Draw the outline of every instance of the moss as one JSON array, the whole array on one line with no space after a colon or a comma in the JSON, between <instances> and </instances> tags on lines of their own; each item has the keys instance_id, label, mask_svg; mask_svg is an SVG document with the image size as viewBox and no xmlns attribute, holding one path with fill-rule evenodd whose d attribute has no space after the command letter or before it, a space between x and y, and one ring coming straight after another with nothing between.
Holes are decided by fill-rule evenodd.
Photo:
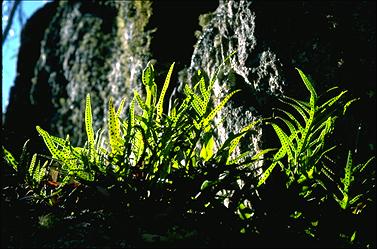
<instances>
[{"instance_id":1,"label":"moss","mask_svg":"<svg viewBox=\"0 0 377 249\"><path fill-rule=\"evenodd\" d=\"M206 13L199 16L199 24L202 28L206 28L204 27L208 25L211 20L212 20L214 16L213 12L208 12L210 13Z\"/></svg>"}]
</instances>

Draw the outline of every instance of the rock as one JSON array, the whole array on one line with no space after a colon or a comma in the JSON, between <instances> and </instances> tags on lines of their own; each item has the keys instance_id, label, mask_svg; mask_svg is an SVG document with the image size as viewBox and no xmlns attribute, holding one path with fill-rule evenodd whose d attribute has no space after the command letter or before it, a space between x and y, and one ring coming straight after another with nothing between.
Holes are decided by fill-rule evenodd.
<instances>
[{"instance_id":1,"label":"rock","mask_svg":"<svg viewBox=\"0 0 377 249\"><path fill-rule=\"evenodd\" d=\"M226 119L219 127L222 142L230 132L237 132L245 125L259 118L270 116L277 97L284 94L302 99L308 95L295 68L300 68L312 79L319 93L335 85L348 90L355 96L363 98L360 104L355 106L356 112L353 123L346 127L355 131L359 122L363 122L363 129L372 136L364 136L363 148L373 154L375 143L375 117L371 118L370 114L362 111L365 107L371 108L371 113L375 113L375 49L375 3L369 1L354 3L354 2L270 1L243 1L221 0L217 9L209 15L201 17L203 25L188 69L182 73L180 91L184 82L196 83L195 75L197 70L201 69L212 75L216 69L227 56L236 50L236 54L230 60L230 65L224 67L219 79L214 85L214 102L218 103L226 94L236 89L242 89L242 92L234 97L216 121L220 123L221 118ZM271 147L271 138L264 129L258 128L253 136L243 143L244 149L259 150L266 141ZM355 141L353 136L347 143L353 146ZM368 150L366 143L371 145Z\"/></svg>"},{"instance_id":2,"label":"rock","mask_svg":"<svg viewBox=\"0 0 377 249\"><path fill-rule=\"evenodd\" d=\"M173 89L173 82L179 81L177 97L184 82L196 83L195 76L197 69L203 69L210 77L226 56L237 49L229 64L223 68L214 87L214 104L218 103L226 94L235 89L242 89L226 106L215 122L225 121L219 126L220 140L224 141L230 132L237 132L242 127L254 120L271 115L278 96L285 94L295 97L304 97L306 93L294 67L300 68L313 80L318 91L322 92L331 86L336 85L349 90L356 97L361 97L361 101L354 108L354 114L349 120L348 129L353 130L362 123L362 134L359 144L366 153L375 151L375 115L375 94L376 90L375 63L375 1L348 2L273 1L243 1L222 0L216 1L191 2L157 1L152 3L144 1L112 1L101 3L93 1L59 1L47 4L30 19L23 31L17 71L18 75L11 96L4 123L5 145L9 145L10 150L19 151L26 138L37 141L35 126L39 125L57 137L70 134L73 144L82 146L86 137L83 118L85 94L91 92L95 130L101 128L104 123L108 98L113 96L116 106L124 95L131 100L133 90L141 87L140 74L147 61L153 59L157 74L157 83L161 86L169 66L173 61L177 61L168 95ZM243 149L257 150L271 144L270 130L259 128L242 145ZM348 144L354 144L354 136L345 136Z\"/></svg>"},{"instance_id":3,"label":"rock","mask_svg":"<svg viewBox=\"0 0 377 249\"><path fill-rule=\"evenodd\" d=\"M17 69L18 75L13 88L4 122L5 145L14 153L18 153L25 140L31 138L33 148L44 147L42 139L38 138L35 126L39 125L53 135L63 137L69 134L73 145L83 146L86 138L84 123L85 95L91 93L92 109L95 129L104 128L108 101L110 96L114 99L116 107L120 102L122 97L127 97L126 109L132 98L134 89L141 91L141 72L149 60L153 59L157 73L158 82L162 86L167 69L173 61L177 61L176 70L182 68L183 62L189 63L195 41L194 31L199 27L197 22L198 16L208 10L214 10L217 5L217 1L207 1L199 5L190 1L165 1L161 2L137 1L109 1L105 2L87 1L58 1L47 4L29 19L23 31ZM174 23L182 23L179 29Z\"/></svg>"},{"instance_id":4,"label":"rock","mask_svg":"<svg viewBox=\"0 0 377 249\"><path fill-rule=\"evenodd\" d=\"M110 96L114 97L116 107L124 95L130 100L133 95L133 90L141 88L140 79L142 70L150 58L149 48L151 30L144 30L151 14L151 2L113 1L104 2L84 1L58 1L48 4L33 15L22 32L22 39L18 62L18 76L11 92L10 102L6 115L4 127L7 133L7 141L14 149L18 147L28 138L36 139L35 125L39 125L55 136L65 137L69 133L72 143L83 146L86 136L84 123L85 97L87 93L91 94L94 130L102 129L108 102Z\"/></svg>"}]
</instances>

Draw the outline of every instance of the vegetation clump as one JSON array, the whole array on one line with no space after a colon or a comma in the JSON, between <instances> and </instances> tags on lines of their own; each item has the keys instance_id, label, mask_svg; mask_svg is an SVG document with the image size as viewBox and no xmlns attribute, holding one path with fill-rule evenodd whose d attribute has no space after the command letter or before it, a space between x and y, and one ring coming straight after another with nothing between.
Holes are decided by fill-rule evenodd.
<instances>
[{"instance_id":1,"label":"vegetation clump","mask_svg":"<svg viewBox=\"0 0 377 249\"><path fill-rule=\"evenodd\" d=\"M334 94L337 88L330 88L324 96L318 97L313 85L302 71L297 69L310 95L309 102L287 97L281 99L285 107L276 109L279 115L254 121L235 134L230 134L223 144L218 144L214 118L239 90L231 92L216 106L212 108L211 97L212 89L221 66L207 82L202 72L198 71L199 81L192 87L184 85L184 99L175 99L170 107L165 106L165 96L174 67L174 62L170 67L161 91L157 89L154 67L150 62L143 71L142 82L145 89L145 98L135 91L125 119L121 118L126 99L116 108L112 99L108 101L106 129L94 131L91 98L88 93L85 100L85 126L87 140L82 148L71 145L69 135L63 138L53 136L41 127L35 127L45 143L50 155L35 154L30 158L26 141L20 160L16 160L10 152L3 147L4 158L14 171L7 174L13 183L24 182L13 191L18 197L3 192L5 206L9 212L14 202L33 206L33 216L22 215L17 219L27 219L35 230L32 235L42 237L46 233L54 234L43 243L34 241L34 246L55 246L110 245L122 247L131 246L210 246L273 245L271 239L282 245L320 245L327 242L336 246L340 245L375 246L375 241L369 241L361 219L371 205L375 205L374 186L375 169L370 166L374 156L362 164L354 165L351 150L347 155L344 173L340 173L330 155L338 149L327 140L333 135L336 119L345 114L347 109L356 99L347 100L345 91ZM272 126L281 144L280 148L269 148L259 151L245 151L235 154L239 141L257 125ZM331 222L340 218L350 221L328 233ZM17 247L22 239L7 234L9 243ZM79 243L72 234L75 230L87 235ZM112 231L111 236L102 234L104 225ZM276 165L281 167L282 175L273 174ZM257 165L262 161L265 168L260 175ZM95 224L101 229L91 230L87 227ZM281 192L271 193L270 189L277 189ZM93 234L98 240L87 239ZM30 234L27 239L27 243L33 240ZM345 176L339 179L339 173Z\"/></svg>"}]
</instances>

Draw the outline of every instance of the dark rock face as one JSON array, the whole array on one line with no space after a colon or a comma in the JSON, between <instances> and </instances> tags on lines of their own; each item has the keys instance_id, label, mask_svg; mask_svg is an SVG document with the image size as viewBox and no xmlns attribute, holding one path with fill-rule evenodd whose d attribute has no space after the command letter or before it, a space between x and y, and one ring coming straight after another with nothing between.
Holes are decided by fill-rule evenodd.
<instances>
[{"instance_id":1,"label":"dark rock face","mask_svg":"<svg viewBox=\"0 0 377 249\"><path fill-rule=\"evenodd\" d=\"M241 94L235 96L222 114L229 116L219 128L223 134L235 131L262 115L269 116L277 96L283 93L300 98L308 95L294 67L300 68L313 80L319 93L335 85L348 90L356 97L361 97L360 103L355 106L356 114L346 127L355 132L359 123L362 123L364 135L361 145L363 149L373 152L375 144L375 116L371 117L375 112L376 72L375 63L376 41L375 25L376 21L375 2L348 2L282 1L220 1L219 7L210 15L201 17L207 20L196 45L186 77L182 81L195 77L196 70L200 68L211 74L232 51L238 51L231 59L231 66L226 67L222 73L225 77L216 82L214 89L216 103L233 89L242 89ZM252 149L258 149L264 139L260 139L263 131L257 129L257 135L245 143ZM346 142L353 146L355 141L353 136ZM365 108L371 111L365 112Z\"/></svg>"},{"instance_id":2,"label":"dark rock face","mask_svg":"<svg viewBox=\"0 0 377 249\"><path fill-rule=\"evenodd\" d=\"M85 137L83 117L85 94L91 92L95 130L101 128L109 96L113 97L117 104L124 95L131 99L133 89L140 89L140 72L149 59L155 59L155 66L162 83L171 62L178 61L172 81L195 83L196 69L202 69L211 76L223 59L233 51L238 50L219 76L214 88L214 103L218 103L229 92L236 89L242 89L225 108L220 118L224 118L224 122L219 127L222 141L231 132L237 131L262 115L269 116L278 95L285 94L300 98L307 94L294 67L300 68L314 80L319 93L333 85L350 90L353 96L361 98L347 127L353 132L361 122L363 135L359 143L365 151L375 151L375 95L376 89L375 62L376 42L375 38L376 6L374 1L345 2L287 1L219 1L191 1L175 2L117 1L100 3L92 1L62 1L49 4L32 17L23 31L16 84L12 91L5 121L6 143L12 144L11 149L17 150L27 138L35 137L35 125L39 125L55 135L62 136L69 133L75 143L82 144ZM265 131L259 129L243 146L256 150L263 146ZM353 138L349 138L349 144L354 143ZM20 121L27 114L30 118ZM194 32L199 28L199 23L203 30Z\"/></svg>"},{"instance_id":3,"label":"dark rock face","mask_svg":"<svg viewBox=\"0 0 377 249\"><path fill-rule=\"evenodd\" d=\"M117 105L123 96L131 98L134 89L140 89L139 79L144 66L150 58L149 48L150 40L150 32L144 30L151 13L151 2L113 1L106 2L84 1L58 1L47 5L39 11L29 20L22 34L22 43L19 55L18 76L11 94L10 102L5 119L6 136L9 143L17 148L28 138L35 138L36 133L35 126L39 125L53 134L61 137L69 134L74 144L82 144L85 134L83 115L85 108L85 97L87 93L91 94L95 130L101 128L109 96L113 96ZM25 115L31 117L22 120ZM37 31L38 36L32 35Z\"/></svg>"},{"instance_id":4,"label":"dark rock face","mask_svg":"<svg viewBox=\"0 0 377 249\"><path fill-rule=\"evenodd\" d=\"M54 135L63 137L68 133L73 144L83 145L86 136L84 124L85 94L91 93L92 110L94 119L94 129L103 128L108 99L112 96L117 107L122 97L126 97L129 103L133 96L134 89L141 90L141 72L149 60L153 58L158 73L159 82L163 82L165 75L164 69L168 68L174 60L182 60L189 62L195 40L194 32L199 26L197 22L198 16L206 11L213 11L217 5L217 1L208 1L199 5L189 1L165 1L161 2L135 1L58 1L48 4L31 17L22 34L21 49L19 55L18 76L11 92L10 102L5 116L4 129L5 143L11 151L17 152L28 137L33 141L39 141L35 127L39 125ZM181 61L175 68L183 68ZM181 23L181 27L177 29L176 23ZM151 48L151 39L156 42ZM26 114L30 118L22 119ZM152 8L154 14L152 19Z\"/></svg>"},{"instance_id":5,"label":"dark rock face","mask_svg":"<svg viewBox=\"0 0 377 249\"><path fill-rule=\"evenodd\" d=\"M56 11L56 4L47 4L44 8L36 12L27 22L21 34L21 44L18 57L17 66L17 76L15 81L15 85L11 88L10 95L9 104L6 111L3 126L2 136L4 144L12 151L19 152L22 145L28 138L32 137L36 138L35 133L35 128L36 122L43 126L48 122L52 112L51 97L49 91L45 91L43 96L44 102L39 108L31 104L30 95L32 85L31 80L34 76L34 67L39 59L41 46L40 41L43 40L44 34ZM33 138L32 142L37 140Z\"/></svg>"}]
</instances>

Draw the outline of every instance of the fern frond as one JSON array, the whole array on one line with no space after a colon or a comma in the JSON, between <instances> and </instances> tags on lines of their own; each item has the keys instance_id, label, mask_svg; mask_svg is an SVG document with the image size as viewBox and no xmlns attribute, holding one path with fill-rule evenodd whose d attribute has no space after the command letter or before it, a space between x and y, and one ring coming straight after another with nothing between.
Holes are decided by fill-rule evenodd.
<instances>
[{"instance_id":1,"label":"fern frond","mask_svg":"<svg viewBox=\"0 0 377 249\"><path fill-rule=\"evenodd\" d=\"M57 149L55 145L47 131L43 130L41 127L37 126L36 127L36 128L38 132L42 137L53 158L60 160L65 158L64 153Z\"/></svg>"},{"instance_id":2,"label":"fern frond","mask_svg":"<svg viewBox=\"0 0 377 249\"><path fill-rule=\"evenodd\" d=\"M257 120L242 128L241 131L238 133L241 134L234 139L233 139L230 145L228 155L230 158L231 153L234 151L239 143L240 140L246 133L248 131L261 121L262 120Z\"/></svg>"},{"instance_id":3,"label":"fern frond","mask_svg":"<svg viewBox=\"0 0 377 249\"><path fill-rule=\"evenodd\" d=\"M126 97L122 98L122 99L117 111L117 117L119 118L121 114L121 113L123 110L126 99Z\"/></svg>"},{"instance_id":4,"label":"fern frond","mask_svg":"<svg viewBox=\"0 0 377 249\"><path fill-rule=\"evenodd\" d=\"M317 94L312 84L308 79L307 77L300 69L296 68L295 68L299 73L306 87L314 98L315 101L317 98Z\"/></svg>"},{"instance_id":5,"label":"fern frond","mask_svg":"<svg viewBox=\"0 0 377 249\"><path fill-rule=\"evenodd\" d=\"M305 123L309 122L308 121L308 115L310 111L309 108L308 108L301 103L293 99L288 97L285 97L283 98L291 100L296 103L292 103L288 101L281 100L282 102L291 106L301 115L304 120Z\"/></svg>"},{"instance_id":6,"label":"fern frond","mask_svg":"<svg viewBox=\"0 0 377 249\"><path fill-rule=\"evenodd\" d=\"M375 156L371 157L370 160L369 158L367 162L363 164L363 165L359 171L359 172L363 172L365 168L369 165L372 160L375 159Z\"/></svg>"},{"instance_id":7,"label":"fern frond","mask_svg":"<svg viewBox=\"0 0 377 249\"><path fill-rule=\"evenodd\" d=\"M240 91L241 90L235 90L226 96L208 115L208 116L201 121L202 124L203 122L203 126L206 127L209 123L215 116L225 105L234 94Z\"/></svg>"},{"instance_id":8,"label":"fern frond","mask_svg":"<svg viewBox=\"0 0 377 249\"><path fill-rule=\"evenodd\" d=\"M321 112L325 112L327 109L328 108L338 101L346 92L347 94L347 91L342 91L341 93L334 97L330 99L324 103L319 107L319 109Z\"/></svg>"},{"instance_id":9,"label":"fern frond","mask_svg":"<svg viewBox=\"0 0 377 249\"><path fill-rule=\"evenodd\" d=\"M142 82L145 86L149 86L153 85L154 77L154 70L153 66L151 62L148 62L147 66L145 68L142 73Z\"/></svg>"},{"instance_id":10,"label":"fern frond","mask_svg":"<svg viewBox=\"0 0 377 249\"><path fill-rule=\"evenodd\" d=\"M29 169L28 170L29 176L33 177L35 169L36 160L37 156L37 154L35 153L32 158L31 162L30 163Z\"/></svg>"},{"instance_id":11,"label":"fern frond","mask_svg":"<svg viewBox=\"0 0 377 249\"><path fill-rule=\"evenodd\" d=\"M85 123L86 131L88 139L89 145L90 150L93 150L94 153L94 133L92 125L92 114L91 105L90 94L88 93L86 97L86 101L85 116Z\"/></svg>"},{"instance_id":12,"label":"fern frond","mask_svg":"<svg viewBox=\"0 0 377 249\"><path fill-rule=\"evenodd\" d=\"M109 99L108 108L108 128L110 145L111 151L113 154L117 154L121 149L121 144L119 140L120 138L120 125L118 117L116 113L115 114L115 109L113 103L112 98Z\"/></svg>"},{"instance_id":13,"label":"fern frond","mask_svg":"<svg viewBox=\"0 0 377 249\"><path fill-rule=\"evenodd\" d=\"M352 157L352 153L350 150L348 153L347 160L345 168L345 176L343 180L344 188L343 187L344 192L348 193L349 188L351 181L352 168L353 164Z\"/></svg>"},{"instance_id":14,"label":"fern frond","mask_svg":"<svg viewBox=\"0 0 377 249\"><path fill-rule=\"evenodd\" d=\"M286 152L288 156L288 162L292 162L295 158L293 156L291 148L295 148L294 147L288 136L286 134L279 126L273 123L271 123L282 145L282 147Z\"/></svg>"},{"instance_id":15,"label":"fern frond","mask_svg":"<svg viewBox=\"0 0 377 249\"><path fill-rule=\"evenodd\" d=\"M168 86L169 85L171 76L175 63L171 63L173 64L171 65L167 75L162 89L160 95L159 99L157 103L157 116L156 121L159 121L161 117L163 110L163 105L164 97L166 93Z\"/></svg>"},{"instance_id":16,"label":"fern frond","mask_svg":"<svg viewBox=\"0 0 377 249\"><path fill-rule=\"evenodd\" d=\"M261 186L267 179L270 175L278 162L281 162L278 160L280 160L285 157L286 151L282 146L275 155L273 161L273 163L263 172L261 177L258 182L257 187Z\"/></svg>"},{"instance_id":17,"label":"fern frond","mask_svg":"<svg viewBox=\"0 0 377 249\"><path fill-rule=\"evenodd\" d=\"M360 100L360 98L357 98L353 99L349 101L344 105L343 110L343 115L345 115L345 113L351 104L356 101Z\"/></svg>"},{"instance_id":18,"label":"fern frond","mask_svg":"<svg viewBox=\"0 0 377 249\"><path fill-rule=\"evenodd\" d=\"M12 152L7 151L3 145L2 147L3 151L5 158L5 159L10 166L12 166L15 171L18 172L18 163L17 161L11 153Z\"/></svg>"}]
</instances>

